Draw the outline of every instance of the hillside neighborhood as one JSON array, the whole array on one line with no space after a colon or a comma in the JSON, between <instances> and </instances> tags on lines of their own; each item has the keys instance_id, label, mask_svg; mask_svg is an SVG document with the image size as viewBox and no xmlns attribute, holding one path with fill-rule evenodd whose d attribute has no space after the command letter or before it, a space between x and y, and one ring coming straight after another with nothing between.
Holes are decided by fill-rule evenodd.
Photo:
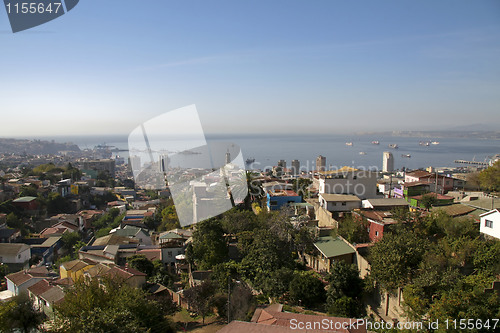
<instances>
[{"instance_id":1,"label":"hillside neighborhood","mask_svg":"<svg viewBox=\"0 0 500 333\"><path fill-rule=\"evenodd\" d=\"M347 166L333 170L327 169L324 156L318 156L313 170L300 169L300 161L294 160L289 168L283 159L274 166L259 171L248 160L245 175L248 194L239 200L230 185L227 194L235 206L223 213L198 222L195 218L203 215L203 208L212 205L211 185L225 179L225 175L197 169L179 171L161 165L166 180L173 172L193 187L192 224L181 225L176 208L182 205L168 188L139 187L134 180L134 158L115 157L104 147L81 152L73 146L44 144L57 152L0 152L0 331L95 332L175 332L179 331L214 332L380 332L394 327L411 331L428 330L433 321L441 323L434 331L461 331L460 320L474 319L473 332L499 330L500 303L500 161L492 161L490 165L442 169L394 170L392 155L384 153L383 170L369 170ZM237 173L228 172L229 184Z\"/></svg>"}]
</instances>

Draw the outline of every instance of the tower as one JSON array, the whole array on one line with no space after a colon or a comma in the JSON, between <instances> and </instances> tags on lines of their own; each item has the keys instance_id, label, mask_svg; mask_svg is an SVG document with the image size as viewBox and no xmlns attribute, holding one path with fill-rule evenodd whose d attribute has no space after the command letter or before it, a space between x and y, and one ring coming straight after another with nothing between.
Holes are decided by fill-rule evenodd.
<instances>
[{"instance_id":1,"label":"tower","mask_svg":"<svg viewBox=\"0 0 500 333\"><path fill-rule=\"evenodd\" d=\"M296 176L297 175L299 174L300 170L300 161L298 160L292 160L291 165L292 171L292 175Z\"/></svg>"},{"instance_id":2,"label":"tower","mask_svg":"<svg viewBox=\"0 0 500 333\"><path fill-rule=\"evenodd\" d=\"M382 171L385 172L392 172L394 169L394 160L393 156L391 152L384 152L383 155L383 167Z\"/></svg>"},{"instance_id":3,"label":"tower","mask_svg":"<svg viewBox=\"0 0 500 333\"><path fill-rule=\"evenodd\" d=\"M326 169L326 157L319 155L316 159L316 171L325 171Z\"/></svg>"}]
</instances>

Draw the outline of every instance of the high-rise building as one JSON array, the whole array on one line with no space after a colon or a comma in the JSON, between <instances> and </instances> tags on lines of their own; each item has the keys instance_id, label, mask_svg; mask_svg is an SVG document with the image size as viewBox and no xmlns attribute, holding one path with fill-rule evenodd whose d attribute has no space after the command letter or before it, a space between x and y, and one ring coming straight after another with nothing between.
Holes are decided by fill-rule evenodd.
<instances>
[{"instance_id":1,"label":"high-rise building","mask_svg":"<svg viewBox=\"0 0 500 333\"><path fill-rule=\"evenodd\" d=\"M316 171L325 171L326 169L326 157L319 155L316 159Z\"/></svg>"},{"instance_id":2,"label":"high-rise building","mask_svg":"<svg viewBox=\"0 0 500 333\"><path fill-rule=\"evenodd\" d=\"M231 163L231 159L229 149L226 153L225 158L225 163L226 165Z\"/></svg>"},{"instance_id":3,"label":"high-rise building","mask_svg":"<svg viewBox=\"0 0 500 333\"><path fill-rule=\"evenodd\" d=\"M286 169L286 161L284 160L279 160L277 165L283 169Z\"/></svg>"},{"instance_id":4,"label":"high-rise building","mask_svg":"<svg viewBox=\"0 0 500 333\"><path fill-rule=\"evenodd\" d=\"M382 171L385 172L390 172L394 171L394 160L393 156L391 152L384 152L383 155L383 167Z\"/></svg>"},{"instance_id":5,"label":"high-rise building","mask_svg":"<svg viewBox=\"0 0 500 333\"><path fill-rule=\"evenodd\" d=\"M293 175L295 176L299 174L300 170L300 161L298 160L292 160L291 164L292 174Z\"/></svg>"}]
</instances>

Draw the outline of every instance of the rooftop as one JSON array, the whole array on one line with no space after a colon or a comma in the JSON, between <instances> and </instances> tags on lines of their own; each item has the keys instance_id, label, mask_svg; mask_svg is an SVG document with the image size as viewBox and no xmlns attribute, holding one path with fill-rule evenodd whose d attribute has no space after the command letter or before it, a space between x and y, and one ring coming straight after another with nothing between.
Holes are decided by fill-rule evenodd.
<instances>
[{"instance_id":1,"label":"rooftop","mask_svg":"<svg viewBox=\"0 0 500 333\"><path fill-rule=\"evenodd\" d=\"M359 202L362 200L357 197L358 196L353 195L337 194L333 194L321 193L320 196L324 198L327 202L354 202Z\"/></svg>"},{"instance_id":2,"label":"rooftop","mask_svg":"<svg viewBox=\"0 0 500 333\"><path fill-rule=\"evenodd\" d=\"M347 254L355 253L355 250L353 249L342 240L338 237L334 238L331 236L326 236L322 237L319 237L317 241L313 243L315 246L325 257L330 258L339 256Z\"/></svg>"}]
</instances>

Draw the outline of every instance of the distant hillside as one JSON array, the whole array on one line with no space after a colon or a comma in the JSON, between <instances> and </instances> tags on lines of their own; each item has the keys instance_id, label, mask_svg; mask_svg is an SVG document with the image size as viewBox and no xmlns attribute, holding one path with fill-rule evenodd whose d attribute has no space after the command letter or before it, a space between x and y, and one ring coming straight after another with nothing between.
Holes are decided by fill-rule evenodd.
<instances>
[{"instance_id":1,"label":"distant hillside","mask_svg":"<svg viewBox=\"0 0 500 333\"><path fill-rule=\"evenodd\" d=\"M0 138L0 153L9 154L14 153L18 154L39 155L52 154L56 154L62 151L81 151L77 145L70 143L59 143L52 141L31 140L23 139L12 139Z\"/></svg>"},{"instance_id":2,"label":"distant hillside","mask_svg":"<svg viewBox=\"0 0 500 333\"><path fill-rule=\"evenodd\" d=\"M406 137L431 138L466 138L487 139L500 140L500 131L480 130L476 131L472 130L464 130L456 129L454 130L432 131L403 131L381 132L369 132L357 133L360 135L381 135L385 136Z\"/></svg>"}]
</instances>

